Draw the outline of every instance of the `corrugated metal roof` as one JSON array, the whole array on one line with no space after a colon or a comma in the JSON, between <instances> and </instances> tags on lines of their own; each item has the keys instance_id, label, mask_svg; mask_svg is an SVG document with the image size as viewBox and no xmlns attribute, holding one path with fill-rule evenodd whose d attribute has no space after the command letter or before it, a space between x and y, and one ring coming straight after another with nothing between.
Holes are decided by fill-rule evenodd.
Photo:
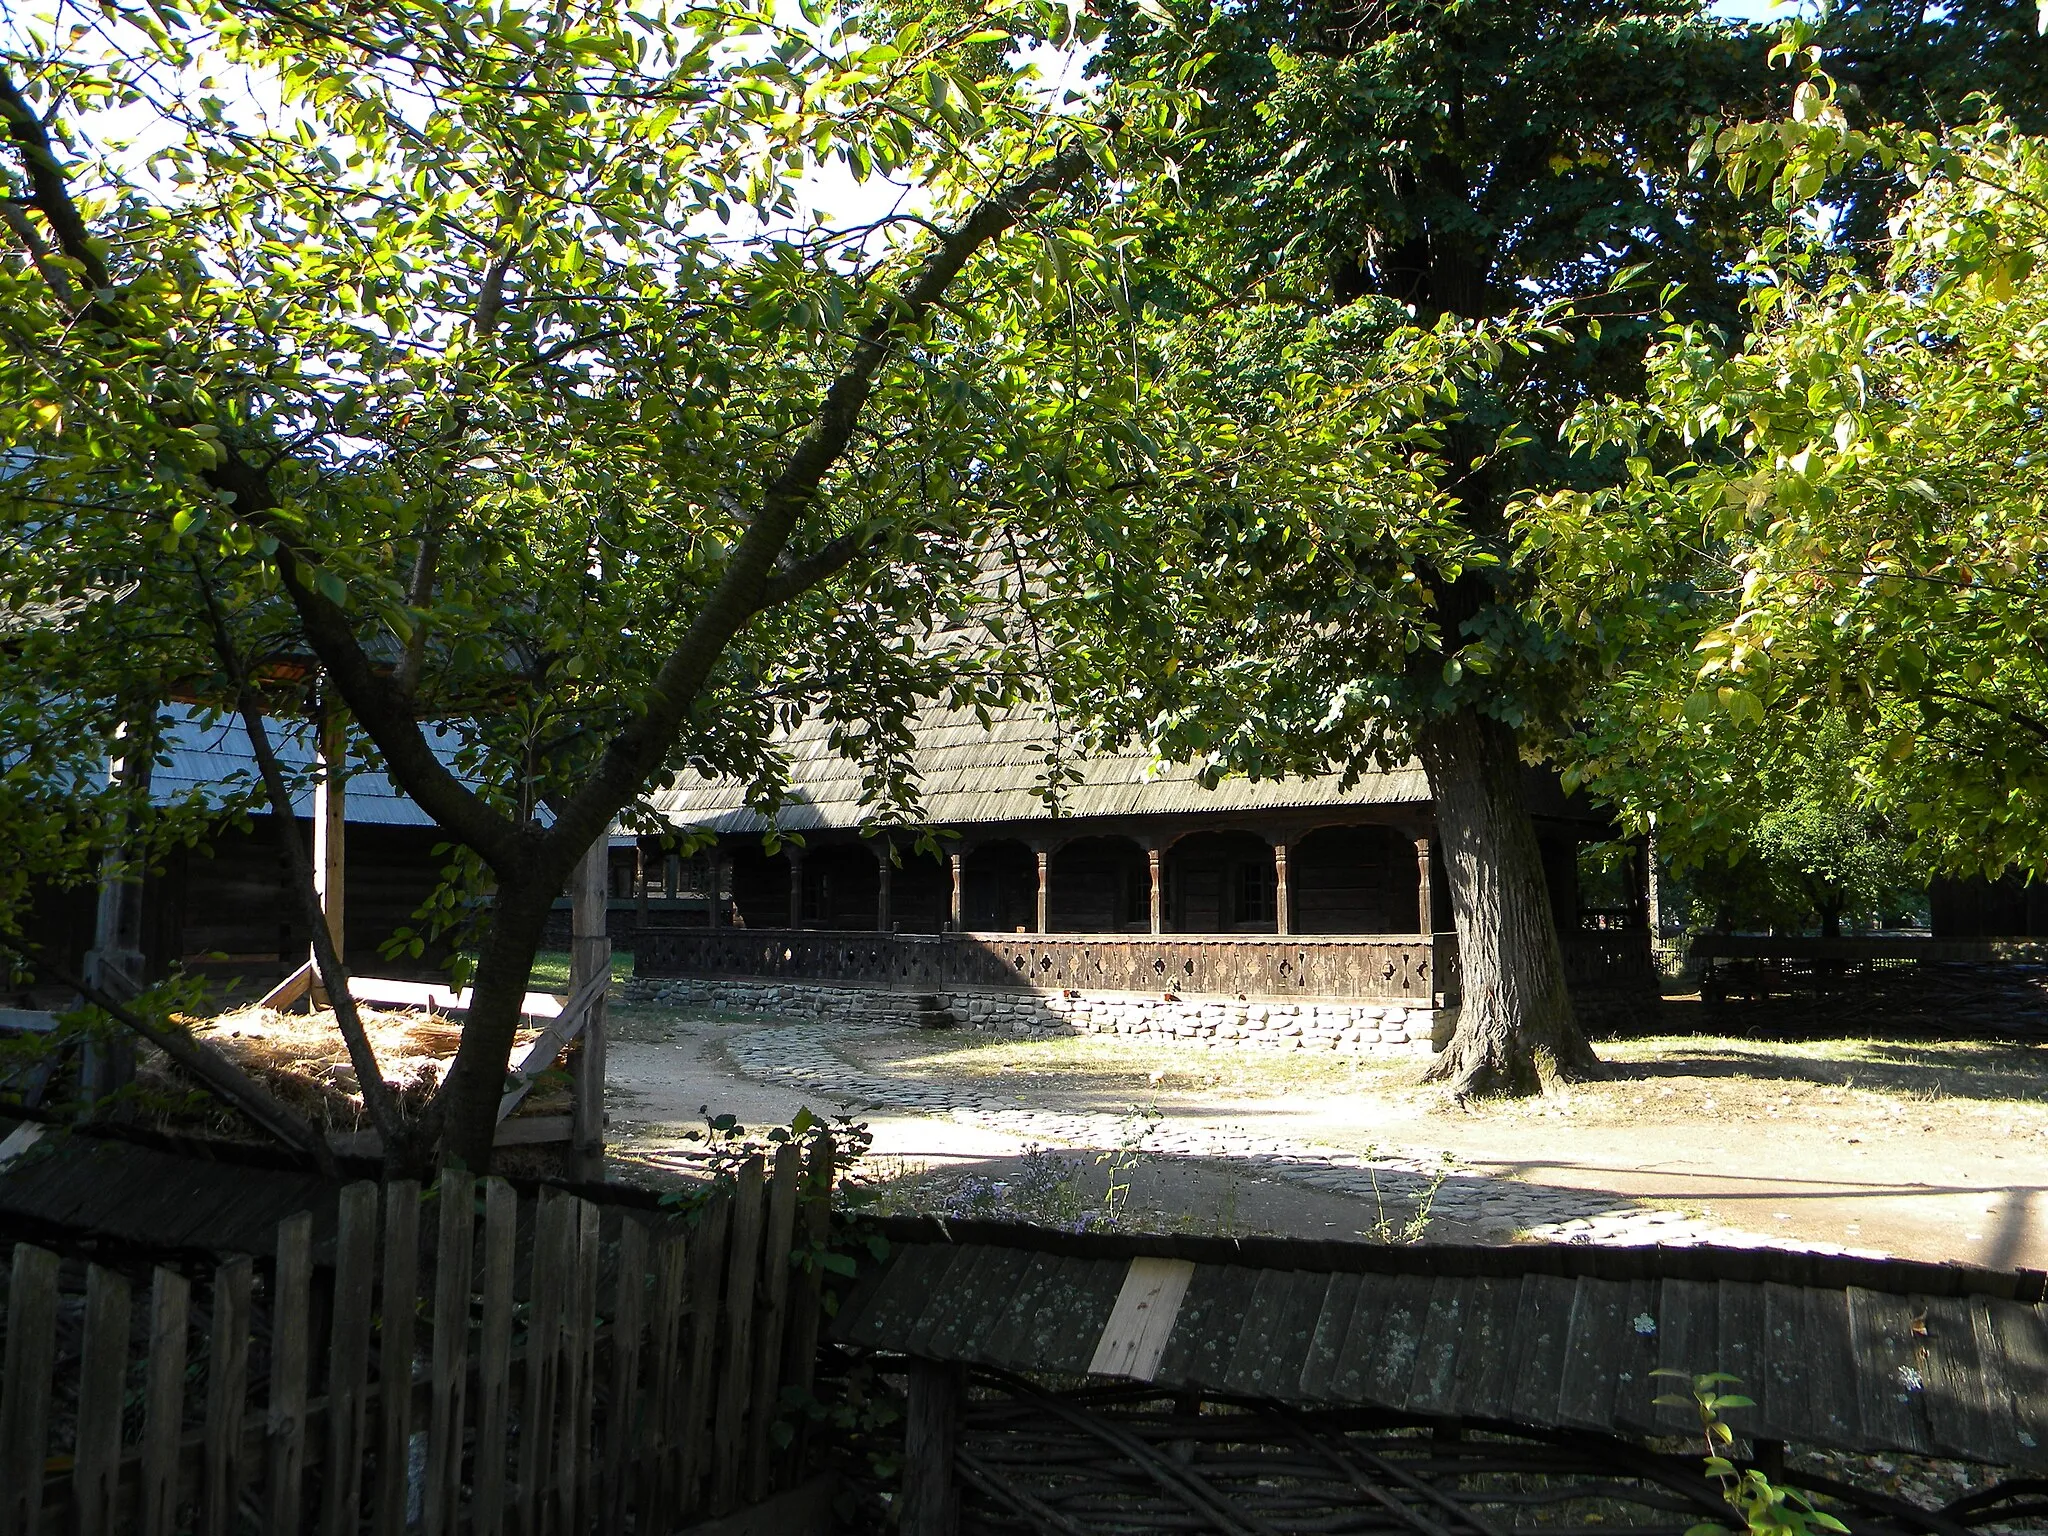
<instances>
[{"instance_id":1,"label":"corrugated metal roof","mask_svg":"<svg viewBox=\"0 0 2048 1536\"><path fill-rule=\"evenodd\" d=\"M1338 774L1259 781L1233 779L1205 789L1193 765L1156 766L1148 753L1133 750L1072 761L1081 781L1062 787L1060 812L1068 817L1176 814L1371 805L1426 804L1430 799L1425 774L1416 762L1390 772L1370 772L1347 788ZM1043 794L1055 735L1044 712L1027 706L996 716L986 728L971 710L930 709L919 722L914 766L927 817L933 824L950 825L1051 819ZM864 820L861 765L833 750L825 724L809 720L787 739L793 795L775 819L782 830L852 829ZM738 781L696 779L654 793L651 804L670 823L734 832L761 831L768 821L749 806Z\"/></svg>"},{"instance_id":2,"label":"corrugated metal roof","mask_svg":"<svg viewBox=\"0 0 2048 1536\"><path fill-rule=\"evenodd\" d=\"M167 709L163 744L169 761L160 761L151 779L151 799L160 805L198 790L210 803L221 804L260 783L257 767L239 714L209 715L192 707L173 705ZM369 767L359 753L352 752L344 801L349 823L431 827L432 819L379 769ZM266 721L279 762L288 776L298 780L309 772L314 758L312 732L305 722ZM451 762L457 743L452 733L428 725L428 739L444 762ZM299 816L312 815L313 792L308 784L295 793L294 804Z\"/></svg>"}]
</instances>

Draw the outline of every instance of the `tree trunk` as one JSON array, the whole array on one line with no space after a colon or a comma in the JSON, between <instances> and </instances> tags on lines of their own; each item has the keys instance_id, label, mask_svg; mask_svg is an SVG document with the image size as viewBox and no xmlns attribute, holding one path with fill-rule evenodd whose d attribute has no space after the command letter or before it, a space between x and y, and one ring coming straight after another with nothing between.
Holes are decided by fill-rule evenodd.
<instances>
[{"instance_id":1,"label":"tree trunk","mask_svg":"<svg viewBox=\"0 0 2048 1536\"><path fill-rule=\"evenodd\" d=\"M480 953L469 1010L452 1067L439 1093L441 1159L444 1166L459 1166L479 1174L489 1171L499 1108L533 962L556 893L551 882L530 879L499 887Z\"/></svg>"},{"instance_id":2,"label":"tree trunk","mask_svg":"<svg viewBox=\"0 0 2048 1536\"><path fill-rule=\"evenodd\" d=\"M1523 800L1521 765L1513 730L1492 718L1466 710L1429 722L1418 743L1435 802L1439 838L1452 901L1462 974L1460 1014L1454 1037L1426 1076L1451 1084L1460 1097L1525 1095L1607 1075L1577 1023L1569 995L1538 842Z\"/></svg>"}]
</instances>

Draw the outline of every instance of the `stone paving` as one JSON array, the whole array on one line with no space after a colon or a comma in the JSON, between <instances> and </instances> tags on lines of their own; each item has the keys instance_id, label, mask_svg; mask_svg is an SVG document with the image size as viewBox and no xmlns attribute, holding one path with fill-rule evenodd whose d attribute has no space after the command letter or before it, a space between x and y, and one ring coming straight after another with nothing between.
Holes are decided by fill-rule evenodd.
<instances>
[{"instance_id":1,"label":"stone paving","mask_svg":"<svg viewBox=\"0 0 2048 1536\"><path fill-rule=\"evenodd\" d=\"M1715 1224L1604 1192L1530 1184L1448 1166L1446 1154L1410 1148L1364 1154L1234 1129L1159 1119L1148 1128L1134 1116L1052 1110L973 1086L905 1080L858 1067L837 1050L838 1043L874 1027L801 1022L733 1030L724 1047L731 1064L745 1076L798 1088L861 1110L889 1110L941 1116L1049 1146L1114 1147L1136 1144L1146 1154L1222 1161L1269 1178L1384 1204L1403 1214L1439 1179L1432 1210L1485 1235L1567 1243L1630 1245L1669 1244L1783 1248L1826 1253L1870 1254L1870 1250L1789 1241Z\"/></svg>"}]
</instances>

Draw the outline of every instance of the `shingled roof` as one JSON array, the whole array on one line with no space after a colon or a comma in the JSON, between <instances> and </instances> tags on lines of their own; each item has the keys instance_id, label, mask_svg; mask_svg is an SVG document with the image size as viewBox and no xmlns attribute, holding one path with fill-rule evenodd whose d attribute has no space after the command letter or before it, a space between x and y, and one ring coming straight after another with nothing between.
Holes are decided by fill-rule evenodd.
<instances>
[{"instance_id":1,"label":"shingled roof","mask_svg":"<svg viewBox=\"0 0 2048 1536\"><path fill-rule=\"evenodd\" d=\"M1332 807L1426 805L1431 797L1420 764L1365 774L1347 788L1338 773L1255 782L1235 778L1205 789L1192 765L1156 766L1149 752L1129 750L1075 761L1081 782L1063 787L1060 813L1070 818L1160 814L1226 813ZM1052 817L1042 793L1054 731L1041 710L1023 707L998 715L985 728L972 710L932 709L919 722L914 766L927 819L936 826L1042 820ZM872 809L862 803L862 766L832 748L828 727L814 719L787 738L793 794L775 819L781 830L854 829ZM764 830L768 820L747 806L743 788L737 781L696 779L656 792L651 804L670 823L736 833Z\"/></svg>"}]
</instances>

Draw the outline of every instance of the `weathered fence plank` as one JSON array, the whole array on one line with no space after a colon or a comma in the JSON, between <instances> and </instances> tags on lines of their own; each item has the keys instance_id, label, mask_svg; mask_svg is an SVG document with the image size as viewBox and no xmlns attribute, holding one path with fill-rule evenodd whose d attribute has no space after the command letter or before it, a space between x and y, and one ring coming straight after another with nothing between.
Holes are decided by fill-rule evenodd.
<instances>
[{"instance_id":1,"label":"weathered fence plank","mask_svg":"<svg viewBox=\"0 0 2048 1536\"><path fill-rule=\"evenodd\" d=\"M686 1387L682 1379L687 1311L687 1262L691 1255L690 1240L671 1236L657 1247L650 1329L651 1378L645 1412L637 1431L635 1450L639 1469L634 1497L636 1509L651 1520L654 1511L672 1505L677 1464L674 1453Z\"/></svg>"},{"instance_id":2,"label":"weathered fence plank","mask_svg":"<svg viewBox=\"0 0 2048 1536\"><path fill-rule=\"evenodd\" d=\"M485 1180L484 1250L477 1414L477 1450L473 1475L473 1536L497 1536L503 1527L509 1424L509 1384L514 1303L513 1287L517 1210L517 1194L501 1179Z\"/></svg>"},{"instance_id":3,"label":"weathered fence plank","mask_svg":"<svg viewBox=\"0 0 2048 1536\"><path fill-rule=\"evenodd\" d=\"M754 1292L759 1269L765 1212L765 1197L762 1158L748 1158L735 1177L732 1199L732 1223L725 1291L725 1308L716 1423L713 1438L712 1513L723 1514L735 1506L741 1487L747 1446L746 1424L751 1394L750 1368L754 1327Z\"/></svg>"},{"instance_id":4,"label":"weathered fence plank","mask_svg":"<svg viewBox=\"0 0 2048 1536\"><path fill-rule=\"evenodd\" d=\"M573 1222L569 1301L564 1317L559 1464L560 1469L558 1529L567 1532L581 1529L581 1516L590 1509L591 1441L593 1423L599 1232L599 1209L586 1201L572 1200L569 1205Z\"/></svg>"},{"instance_id":5,"label":"weathered fence plank","mask_svg":"<svg viewBox=\"0 0 2048 1536\"><path fill-rule=\"evenodd\" d=\"M628 1469L641 1445L640 1365L648 1289L648 1249L646 1228L630 1215L621 1220L612 1309L612 1345L604 1424L604 1456L600 1502L596 1505L605 1530L624 1531L627 1519Z\"/></svg>"},{"instance_id":6,"label":"weathered fence plank","mask_svg":"<svg viewBox=\"0 0 2048 1536\"><path fill-rule=\"evenodd\" d=\"M182 1429L189 1315L190 1283L183 1275L158 1267L152 1277L151 1322L141 1466L141 1531L144 1536L174 1536L178 1490L178 1455Z\"/></svg>"},{"instance_id":7,"label":"weathered fence plank","mask_svg":"<svg viewBox=\"0 0 2048 1536\"><path fill-rule=\"evenodd\" d=\"M423 1516L427 1536L440 1536L455 1529L458 1517L465 1411L470 1294L472 1273L474 1176L452 1169L443 1171L437 1185L439 1212L432 1342L431 1406Z\"/></svg>"},{"instance_id":8,"label":"weathered fence plank","mask_svg":"<svg viewBox=\"0 0 2048 1536\"><path fill-rule=\"evenodd\" d=\"M270 1536L295 1536L300 1529L304 1466L304 1437L310 1361L311 1214L301 1213L280 1222L272 1294L271 1382L266 1425L268 1449L267 1498Z\"/></svg>"},{"instance_id":9,"label":"weathered fence plank","mask_svg":"<svg viewBox=\"0 0 2048 1536\"><path fill-rule=\"evenodd\" d=\"M325 1536L354 1536L358 1525L363 1458L367 1448L367 1389L373 1283L376 1270L378 1191L375 1183L361 1182L344 1187L339 1200L334 1303L328 1354L326 1455L322 1478L322 1530Z\"/></svg>"},{"instance_id":10,"label":"weathered fence plank","mask_svg":"<svg viewBox=\"0 0 2048 1536\"><path fill-rule=\"evenodd\" d=\"M130 1285L115 1272L93 1264L88 1272L73 1474L74 1524L79 1536L110 1536L120 1529L116 1505L131 1314Z\"/></svg>"},{"instance_id":11,"label":"weathered fence plank","mask_svg":"<svg viewBox=\"0 0 2048 1536\"><path fill-rule=\"evenodd\" d=\"M699 1489L708 1470L716 1352L719 1339L719 1303L733 1203L729 1193L721 1192L706 1205L694 1240L690 1266L688 1361L684 1389L675 1399L682 1413L669 1438L676 1471L671 1500L679 1516L695 1513L701 1504Z\"/></svg>"},{"instance_id":12,"label":"weathered fence plank","mask_svg":"<svg viewBox=\"0 0 2048 1536\"><path fill-rule=\"evenodd\" d=\"M207 1366L207 1399L201 1468L200 1536L226 1536L234 1528L243 1482L243 1426L247 1389L247 1367L254 1262L247 1256L236 1256L218 1266L214 1280Z\"/></svg>"},{"instance_id":13,"label":"weathered fence plank","mask_svg":"<svg viewBox=\"0 0 2048 1536\"><path fill-rule=\"evenodd\" d=\"M768 1204L760 1289L761 1303L754 1346L745 1484L750 1500L763 1500L772 1486L772 1430L778 1403L790 1282L790 1256L803 1171L801 1149L787 1141L776 1149Z\"/></svg>"},{"instance_id":14,"label":"weathered fence plank","mask_svg":"<svg viewBox=\"0 0 2048 1536\"><path fill-rule=\"evenodd\" d=\"M552 1431L558 1410L560 1335L569 1250L569 1199L553 1189L542 1189L535 1219L525 1363L525 1387L520 1410L520 1475L516 1489L514 1529L522 1536L535 1536L551 1498L554 1479Z\"/></svg>"},{"instance_id":15,"label":"weathered fence plank","mask_svg":"<svg viewBox=\"0 0 2048 1536\"><path fill-rule=\"evenodd\" d=\"M0 1374L0 1536L33 1536L40 1526L55 1357L57 1304L60 1265L57 1255L24 1243L13 1247L4 1352Z\"/></svg>"},{"instance_id":16,"label":"weathered fence plank","mask_svg":"<svg viewBox=\"0 0 2048 1536\"><path fill-rule=\"evenodd\" d=\"M407 1515L414 1364L417 1334L420 1185L414 1180L399 1180L387 1186L385 1194L384 1246L379 1329L379 1425L374 1523L375 1536L403 1536Z\"/></svg>"}]
</instances>

